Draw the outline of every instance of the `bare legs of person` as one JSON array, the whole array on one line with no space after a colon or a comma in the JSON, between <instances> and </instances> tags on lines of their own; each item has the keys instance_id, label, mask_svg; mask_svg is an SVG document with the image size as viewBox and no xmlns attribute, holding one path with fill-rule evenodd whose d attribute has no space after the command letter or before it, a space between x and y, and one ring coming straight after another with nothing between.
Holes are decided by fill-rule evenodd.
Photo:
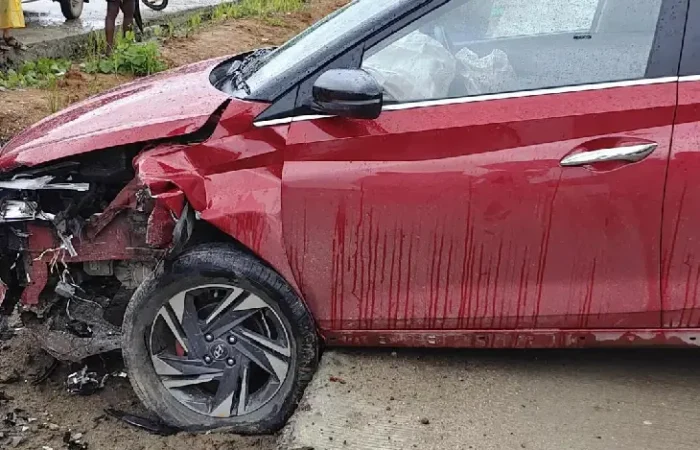
<instances>
[{"instance_id":1,"label":"bare legs of person","mask_svg":"<svg viewBox=\"0 0 700 450\"><path fill-rule=\"evenodd\" d=\"M107 51L110 55L114 46L114 38L116 26L116 20L121 9L124 16L122 28L124 36L125 34L133 29L133 25L135 6L135 0L108 0L107 5L107 12L105 20L105 30L107 45Z\"/></svg>"}]
</instances>

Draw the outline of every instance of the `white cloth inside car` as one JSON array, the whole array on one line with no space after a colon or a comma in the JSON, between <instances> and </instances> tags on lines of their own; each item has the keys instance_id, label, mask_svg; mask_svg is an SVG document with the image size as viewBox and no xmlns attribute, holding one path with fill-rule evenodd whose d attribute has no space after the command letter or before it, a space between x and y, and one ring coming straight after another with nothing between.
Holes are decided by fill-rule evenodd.
<instances>
[{"instance_id":1,"label":"white cloth inside car","mask_svg":"<svg viewBox=\"0 0 700 450\"><path fill-rule=\"evenodd\" d=\"M516 78L515 72L505 52L495 48L491 53L483 57L479 57L475 52L465 47L458 52L455 56L459 63L459 71L464 81L466 90L464 95L472 96L493 93L504 92L508 91L509 87Z\"/></svg>"},{"instance_id":2,"label":"white cloth inside car","mask_svg":"<svg viewBox=\"0 0 700 450\"><path fill-rule=\"evenodd\" d=\"M457 73L457 64L453 55L437 40L419 31L415 31L387 46L365 60L363 68L372 75L384 89L390 100L401 102L445 98Z\"/></svg>"}]
</instances>

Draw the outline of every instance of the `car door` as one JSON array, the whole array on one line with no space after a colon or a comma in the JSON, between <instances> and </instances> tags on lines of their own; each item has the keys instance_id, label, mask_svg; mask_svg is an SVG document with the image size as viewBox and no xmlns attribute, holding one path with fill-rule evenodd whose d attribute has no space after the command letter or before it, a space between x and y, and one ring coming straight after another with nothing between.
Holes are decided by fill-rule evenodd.
<instances>
[{"instance_id":1,"label":"car door","mask_svg":"<svg viewBox=\"0 0 700 450\"><path fill-rule=\"evenodd\" d=\"M283 174L283 224L288 256L302 293L323 330L399 329L640 328L661 325L660 272L660 229L664 186L676 101L677 73L686 1L644 0L636 3L589 0L582 2L493 0L486 9L475 0L453 0L386 37L367 40L362 65L383 86L387 102L378 120L311 116L295 118L289 129ZM455 33L472 26L475 33Z\"/></svg>"},{"instance_id":2,"label":"car door","mask_svg":"<svg viewBox=\"0 0 700 450\"><path fill-rule=\"evenodd\" d=\"M662 243L662 300L664 309L663 320L664 327L683 328L700 326L700 233L698 225L700 221L700 178L696 175L700 164L700 3L692 1L689 9L680 72L678 92L678 110L675 123L673 143L670 156L664 209Z\"/></svg>"}]
</instances>

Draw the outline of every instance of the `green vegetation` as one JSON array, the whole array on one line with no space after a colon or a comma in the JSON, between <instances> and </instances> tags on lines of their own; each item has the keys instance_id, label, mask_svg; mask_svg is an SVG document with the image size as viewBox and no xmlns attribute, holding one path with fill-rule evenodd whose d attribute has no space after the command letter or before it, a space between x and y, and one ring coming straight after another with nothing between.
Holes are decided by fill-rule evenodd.
<instances>
[{"instance_id":1,"label":"green vegetation","mask_svg":"<svg viewBox=\"0 0 700 450\"><path fill-rule=\"evenodd\" d=\"M147 42L137 42L132 31L125 38L118 35L114 50L110 56L105 56L107 48L104 32L92 32L88 39L87 56L81 67L83 72L143 76L152 74L165 70L167 66L161 56L158 40L171 38L175 36L176 25L171 21L166 24L154 27L153 32L157 40ZM57 90L57 82L71 67L70 60L42 58L36 61L26 63L18 70L10 70L5 73L0 72L0 88L13 89L34 87L47 89L51 93L48 97L51 111L59 108L58 96L54 95ZM241 0L236 3L221 4L214 8L211 14L211 20L218 21L248 17L256 17L273 26L280 26L285 23L275 15L297 11L303 7L305 0ZM184 35L189 37L201 28L203 19L202 14L198 13L189 17L184 25Z\"/></svg>"},{"instance_id":2,"label":"green vegetation","mask_svg":"<svg viewBox=\"0 0 700 450\"><path fill-rule=\"evenodd\" d=\"M154 41L141 43L136 42L133 32L129 32L125 38L118 38L111 56L103 56L102 43L98 41L95 42L94 52L88 58L83 66L83 70L88 73L121 74L129 74L139 76L145 76L165 70L167 66L161 56L158 44Z\"/></svg>"},{"instance_id":3,"label":"green vegetation","mask_svg":"<svg viewBox=\"0 0 700 450\"><path fill-rule=\"evenodd\" d=\"M46 92L45 96L48 106L50 113L53 114L57 112L65 106L65 99L61 95L57 85L57 80L53 79L45 86Z\"/></svg>"},{"instance_id":4,"label":"green vegetation","mask_svg":"<svg viewBox=\"0 0 700 450\"><path fill-rule=\"evenodd\" d=\"M186 26L185 37L189 37L195 33L201 26L202 22L202 18L201 14L194 14L189 17L187 21Z\"/></svg>"},{"instance_id":5,"label":"green vegetation","mask_svg":"<svg viewBox=\"0 0 700 450\"><path fill-rule=\"evenodd\" d=\"M223 4L217 6L212 13L212 20L234 19L248 17L268 17L275 14L292 12L301 9L304 4L304 0L241 0L237 3Z\"/></svg>"},{"instance_id":6,"label":"green vegetation","mask_svg":"<svg viewBox=\"0 0 700 450\"><path fill-rule=\"evenodd\" d=\"M40 58L38 60L25 63L19 70L15 70L11 69L5 73L0 72L0 87L11 89L34 87L47 87L51 82L55 83L56 79L62 77L70 68L70 61L59 59Z\"/></svg>"}]
</instances>

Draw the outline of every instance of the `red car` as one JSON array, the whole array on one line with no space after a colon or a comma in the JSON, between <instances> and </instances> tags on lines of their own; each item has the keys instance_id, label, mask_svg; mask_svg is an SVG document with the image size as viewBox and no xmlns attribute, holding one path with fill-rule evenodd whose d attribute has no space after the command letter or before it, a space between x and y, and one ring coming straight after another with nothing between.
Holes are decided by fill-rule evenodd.
<instances>
[{"instance_id":1,"label":"red car","mask_svg":"<svg viewBox=\"0 0 700 450\"><path fill-rule=\"evenodd\" d=\"M203 62L123 86L65 110L21 134L0 151L0 233L3 312L8 313L20 302L25 324L54 356L73 361L121 347L134 388L144 404L169 424L193 430L224 426L245 433L269 432L283 426L315 370L321 345L520 348L649 345L694 346L700 344L700 230L700 151L700 2L692 0L530 0L356 0L277 49L264 49L223 60Z\"/></svg>"}]
</instances>

